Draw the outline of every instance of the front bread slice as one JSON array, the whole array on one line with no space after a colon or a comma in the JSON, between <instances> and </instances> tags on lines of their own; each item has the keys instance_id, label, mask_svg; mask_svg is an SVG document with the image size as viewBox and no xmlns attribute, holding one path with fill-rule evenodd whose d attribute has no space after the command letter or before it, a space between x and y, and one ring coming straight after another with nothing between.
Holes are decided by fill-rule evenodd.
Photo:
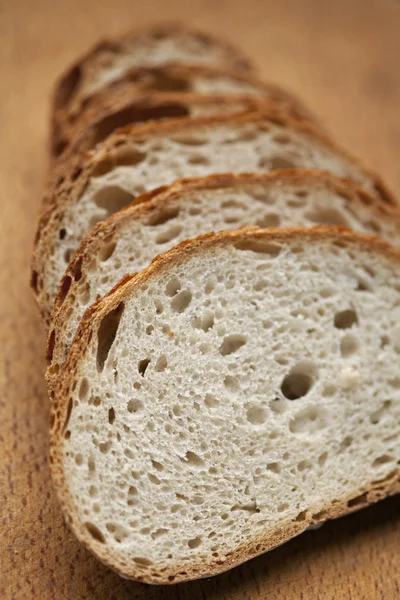
<instances>
[{"instance_id":1,"label":"front bread slice","mask_svg":"<svg viewBox=\"0 0 400 600\"><path fill-rule=\"evenodd\" d=\"M267 227L311 226L318 224L342 225L364 233L379 233L380 237L400 247L400 213L381 202L351 182L341 180L327 173L317 171L287 170L264 174L218 175L200 179L179 181L167 188L162 188L141 198L124 210L120 211L98 225L81 243L63 276L55 302L49 333L47 382L50 398L83 313L90 305L103 296L127 274L139 271L149 265L153 258L185 239L194 238L202 234L252 225Z\"/></svg>"},{"instance_id":2,"label":"front bread slice","mask_svg":"<svg viewBox=\"0 0 400 600\"><path fill-rule=\"evenodd\" d=\"M33 262L32 285L43 316L48 321L60 280L75 249L95 224L133 201L135 197L160 185L171 184L175 179L183 177L200 177L223 172L243 173L247 171L266 172L281 168L315 168L327 170L338 176L352 179L388 202L394 202L378 177L339 149L328 139L310 125L288 118L272 110L263 112L252 111L238 116L203 117L172 120L129 128L113 135L100 145L73 170L66 167L60 186L53 189L45 199L35 243Z\"/></svg>"},{"instance_id":3,"label":"front bread slice","mask_svg":"<svg viewBox=\"0 0 400 600\"><path fill-rule=\"evenodd\" d=\"M400 348L400 251L375 238L332 227L315 229L245 230L211 235L185 242L159 257L143 273L126 280L86 312L59 381L51 417L50 454L52 476L67 522L80 541L105 563L124 576L150 583L172 583L220 573L295 536L312 524L349 513L400 490L400 380L397 367Z\"/></svg>"}]
</instances>

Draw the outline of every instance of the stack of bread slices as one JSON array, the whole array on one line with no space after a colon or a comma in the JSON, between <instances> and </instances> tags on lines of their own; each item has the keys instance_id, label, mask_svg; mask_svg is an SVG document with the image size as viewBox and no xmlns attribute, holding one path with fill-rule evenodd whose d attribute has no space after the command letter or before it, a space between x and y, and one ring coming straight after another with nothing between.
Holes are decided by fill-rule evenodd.
<instances>
[{"instance_id":1,"label":"stack of bread slices","mask_svg":"<svg viewBox=\"0 0 400 600\"><path fill-rule=\"evenodd\" d=\"M48 333L48 388L51 401L50 460L54 485L66 519L76 537L102 561L124 576L148 583L172 583L217 574L270 549L314 525L358 509L399 491L400 436L400 221L397 203L378 175L334 143L314 115L292 93L258 79L250 62L230 44L182 26L169 25L137 31L116 40L102 42L85 55L58 83L52 116L51 169L34 246L31 284Z\"/></svg>"}]
</instances>

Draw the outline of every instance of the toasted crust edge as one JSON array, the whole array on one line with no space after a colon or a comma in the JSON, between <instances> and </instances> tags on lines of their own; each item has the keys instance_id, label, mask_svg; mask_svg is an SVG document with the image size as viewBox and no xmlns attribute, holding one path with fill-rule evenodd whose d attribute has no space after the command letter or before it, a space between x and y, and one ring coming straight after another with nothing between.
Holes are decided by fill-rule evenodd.
<instances>
[{"instance_id":1,"label":"toasted crust edge","mask_svg":"<svg viewBox=\"0 0 400 600\"><path fill-rule=\"evenodd\" d=\"M312 524L340 517L365 507L377 501L400 492L400 469L396 469L383 479L364 487L326 507L312 507L299 515L296 520L284 523L273 531L266 532L248 543L235 549L224 561L216 561L205 564L179 565L162 575L155 570L145 575L139 569L114 560L103 544L92 539L80 523L74 520L74 505L68 491L68 486L62 469L63 441L68 422L68 398L78 371L80 358L86 352L93 333L103 316L114 309L143 283L172 264L180 263L192 255L214 247L232 244L251 239L263 239L273 242L291 240L326 241L344 246L355 246L359 249L382 255L400 266L400 249L396 249L376 237L359 234L342 227L329 227L274 229L264 230L250 227L235 231L204 235L196 239L183 242L166 253L155 258L149 267L139 274L126 277L110 293L87 310L82 320L68 357L66 366L61 375L56 393L56 398L51 408L49 457L51 473L56 492L67 523L81 543L105 564L124 577L147 583L176 583L219 574L269 550L301 533ZM312 515L316 508L318 512Z\"/></svg>"}]
</instances>

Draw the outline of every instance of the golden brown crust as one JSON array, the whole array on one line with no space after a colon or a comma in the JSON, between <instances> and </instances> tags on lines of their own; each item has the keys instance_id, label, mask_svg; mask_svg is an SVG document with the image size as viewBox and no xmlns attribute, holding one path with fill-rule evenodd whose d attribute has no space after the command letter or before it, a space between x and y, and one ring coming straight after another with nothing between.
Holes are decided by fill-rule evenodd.
<instances>
[{"instance_id":1,"label":"golden brown crust","mask_svg":"<svg viewBox=\"0 0 400 600\"><path fill-rule=\"evenodd\" d=\"M392 194L388 191L378 175L361 165L361 163L336 146L322 131L310 123L300 122L271 108L269 110L251 111L239 115L174 119L158 122L152 122L122 129L112 135L93 151L81 157L73 170L68 162L60 167L58 179L53 183L43 201L42 211L35 240L32 267L32 282L36 299L44 319L47 323L51 309L51 305L43 288L43 277L44 265L54 244L53 233L57 228L67 206L79 201L91 177L100 175L126 161L126 155L129 151L129 145L147 139L153 135L159 137L194 131L199 133L204 128L214 128L218 126L227 126L233 129L249 123L255 123L260 129L269 127L271 123L287 127L311 139L314 145L319 143L329 150L348 160L373 181L378 196L387 203L393 205L397 204Z\"/></svg>"},{"instance_id":2,"label":"golden brown crust","mask_svg":"<svg viewBox=\"0 0 400 600\"><path fill-rule=\"evenodd\" d=\"M302 104L295 96L277 86L262 82L251 75L233 70L189 65L170 64L160 66L135 68L130 70L122 77L109 83L84 101L79 112L73 112L66 106L54 106L52 118L51 153L54 160L65 152L66 148L78 138L80 133L87 127L128 108L129 106L149 98L160 98L165 95L165 100L178 101L179 96L188 96L192 94L193 83L199 76L211 80L229 79L234 82L246 84L259 91L259 95L252 95L247 93L227 94L218 94L218 96L236 96L236 98L267 100L281 106L289 107L294 116L315 122L315 118ZM127 117L124 123L122 118L119 122L126 126L130 122ZM181 101L188 102L187 98Z\"/></svg>"},{"instance_id":3,"label":"golden brown crust","mask_svg":"<svg viewBox=\"0 0 400 600\"><path fill-rule=\"evenodd\" d=\"M168 268L172 264L181 263L193 255L214 247L261 239L276 243L289 241L296 243L300 241L332 243L355 248L379 255L400 266L400 249L396 249L376 237L359 234L342 227L328 227L277 229L262 230L251 227L236 231L205 235L190 241L183 242L166 253L155 258L150 266L141 273L126 278L107 295L87 310L82 320L69 354L66 367L60 375L55 398L51 408L50 429L50 461L52 477L67 523L81 542L104 563L125 577L148 583L176 583L196 578L212 576L223 572L269 550L299 534L313 524L340 517L360 509L386 497L400 492L400 469L396 469L381 481L375 481L361 489L355 489L353 493L324 507L316 506L300 513L296 519L283 523L277 528L266 532L250 542L232 551L223 561L219 560L205 564L185 565L184 572L179 564L168 572L158 573L156 569L151 569L145 574L134 565L122 564L109 553L105 545L94 540L76 518L74 503L69 494L67 482L63 470L63 447L65 435L68 439L68 416L70 392L73 388L80 362L88 349L91 338L102 318L137 291L142 284Z\"/></svg>"}]
</instances>

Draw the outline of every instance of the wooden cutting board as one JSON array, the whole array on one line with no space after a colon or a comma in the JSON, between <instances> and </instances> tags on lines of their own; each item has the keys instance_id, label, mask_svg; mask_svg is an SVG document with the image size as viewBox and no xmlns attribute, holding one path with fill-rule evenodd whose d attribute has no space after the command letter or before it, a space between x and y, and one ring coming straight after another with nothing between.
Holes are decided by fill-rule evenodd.
<instances>
[{"instance_id":1,"label":"wooden cutting board","mask_svg":"<svg viewBox=\"0 0 400 600\"><path fill-rule=\"evenodd\" d=\"M47 141L50 92L56 75L100 36L165 18L182 19L228 38L242 46L258 64L262 75L297 92L326 123L337 139L383 174L389 184L400 192L400 4L394 0L292 0L284 2L269 0L153 0L148 2L83 0L4 0L0 4L0 232L0 343L0 599L119 599L161 599L254 600L269 599L342 600L400 599L400 497L389 499L380 504L306 534L268 554L217 578L166 588L150 587L122 580L82 549L65 527L51 488L46 456L48 407L43 376L45 335L28 287L30 254L47 167Z\"/></svg>"}]
</instances>

